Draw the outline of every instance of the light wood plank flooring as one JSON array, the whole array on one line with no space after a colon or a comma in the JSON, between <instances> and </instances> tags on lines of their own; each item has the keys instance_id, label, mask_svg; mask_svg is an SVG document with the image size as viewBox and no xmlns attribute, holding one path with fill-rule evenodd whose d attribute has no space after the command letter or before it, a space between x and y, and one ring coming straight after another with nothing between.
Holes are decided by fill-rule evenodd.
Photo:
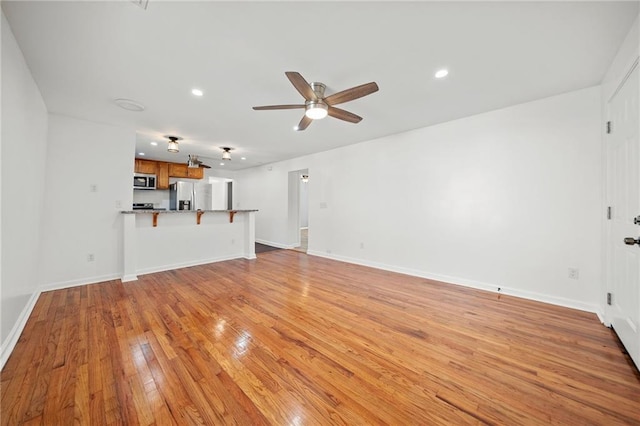
<instances>
[{"instance_id":1,"label":"light wood plank flooring","mask_svg":"<svg viewBox=\"0 0 640 426\"><path fill-rule=\"evenodd\" d=\"M2 396L1 419L2 425L203 424L277 425L364 424L421 425L456 424L539 425L640 424L640 378L609 329L603 327L592 314L323 259L288 250L277 250L261 254L255 261L237 260L142 276L139 281L124 284L116 281L42 293L15 350L1 373Z\"/></svg>"}]
</instances>

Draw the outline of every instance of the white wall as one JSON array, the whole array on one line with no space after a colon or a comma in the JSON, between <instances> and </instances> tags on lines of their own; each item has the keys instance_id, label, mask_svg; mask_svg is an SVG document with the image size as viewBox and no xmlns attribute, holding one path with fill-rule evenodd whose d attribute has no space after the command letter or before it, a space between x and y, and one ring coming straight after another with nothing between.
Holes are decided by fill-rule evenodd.
<instances>
[{"instance_id":1,"label":"white wall","mask_svg":"<svg viewBox=\"0 0 640 426\"><path fill-rule=\"evenodd\" d=\"M118 211L132 208L132 180L134 161L135 131L54 114L49 114L47 179L42 247L42 280L45 287L55 287L101 281L120 277L123 269L122 248L122 216ZM94 254L95 261L88 262L88 254ZM96 191L92 192L94 184Z\"/></svg>"},{"instance_id":2,"label":"white wall","mask_svg":"<svg viewBox=\"0 0 640 426\"><path fill-rule=\"evenodd\" d=\"M595 311L601 278L601 236L600 87L587 89L329 151L240 172L235 175L238 183L237 200L246 208L257 208L256 240L287 244L287 175L290 170L309 169L309 253L495 290L559 304ZM580 280L569 280L568 267L580 268Z\"/></svg>"},{"instance_id":3,"label":"white wall","mask_svg":"<svg viewBox=\"0 0 640 426\"><path fill-rule=\"evenodd\" d=\"M2 214L1 225L2 233L1 264L1 315L0 340L2 344L2 363L6 358L8 346L13 347L21 329L20 323L27 318L21 318L21 314L35 293L39 283L39 243L41 236L41 222L44 216L43 197L45 186L45 160L47 152L47 110L38 88L33 79L4 15L2 14L1 32L2 42L2 85L1 174Z\"/></svg>"}]
</instances>

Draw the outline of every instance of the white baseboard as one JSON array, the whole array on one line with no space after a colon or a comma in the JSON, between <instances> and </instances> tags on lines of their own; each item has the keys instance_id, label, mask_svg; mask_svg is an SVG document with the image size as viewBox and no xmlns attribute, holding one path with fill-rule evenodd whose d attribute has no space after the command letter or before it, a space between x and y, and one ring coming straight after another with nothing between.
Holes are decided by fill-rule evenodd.
<instances>
[{"instance_id":1,"label":"white baseboard","mask_svg":"<svg viewBox=\"0 0 640 426\"><path fill-rule=\"evenodd\" d=\"M596 313L601 323L606 327L611 327L611 322L607 320L606 314L602 308L603 307L598 307L598 310L597 308Z\"/></svg>"},{"instance_id":2,"label":"white baseboard","mask_svg":"<svg viewBox=\"0 0 640 426\"><path fill-rule=\"evenodd\" d=\"M116 274L109 274L100 276L89 277L78 279L53 283L45 284L39 287L39 291L42 292L57 290L98 283L114 280L120 279L122 275Z\"/></svg>"},{"instance_id":3,"label":"white baseboard","mask_svg":"<svg viewBox=\"0 0 640 426\"><path fill-rule=\"evenodd\" d=\"M582 302L564 298L537 293L503 286L499 284L488 283L452 276L430 273L425 271L400 267L359 259L338 255L309 250L306 254L374 268L418 277L433 280L450 284L463 286L512 296L570 308L598 314L598 309L597 305Z\"/></svg>"},{"instance_id":4,"label":"white baseboard","mask_svg":"<svg viewBox=\"0 0 640 426\"><path fill-rule=\"evenodd\" d=\"M138 280L138 279L137 275L131 274L129 275L125 275L121 277L121 281L123 282L127 282L134 281Z\"/></svg>"},{"instance_id":5,"label":"white baseboard","mask_svg":"<svg viewBox=\"0 0 640 426\"><path fill-rule=\"evenodd\" d=\"M177 269L188 267L201 265L205 264L237 259L242 258L248 258L243 254L239 253L234 255L203 259L198 260L158 266L147 268L139 269L136 271L137 275L141 275Z\"/></svg>"},{"instance_id":6,"label":"white baseboard","mask_svg":"<svg viewBox=\"0 0 640 426\"><path fill-rule=\"evenodd\" d=\"M284 249L291 249L295 248L295 245L289 245L270 241L258 239L254 240L258 243Z\"/></svg>"},{"instance_id":7,"label":"white baseboard","mask_svg":"<svg viewBox=\"0 0 640 426\"><path fill-rule=\"evenodd\" d=\"M18 318L4 342L2 342L2 347L0 353L0 370L4 367L6 362L11 354L31 314L41 293L38 289L31 296Z\"/></svg>"},{"instance_id":8,"label":"white baseboard","mask_svg":"<svg viewBox=\"0 0 640 426\"><path fill-rule=\"evenodd\" d=\"M254 254L250 255L244 255L243 258L248 260L252 260L257 259L257 257L254 252Z\"/></svg>"}]
</instances>

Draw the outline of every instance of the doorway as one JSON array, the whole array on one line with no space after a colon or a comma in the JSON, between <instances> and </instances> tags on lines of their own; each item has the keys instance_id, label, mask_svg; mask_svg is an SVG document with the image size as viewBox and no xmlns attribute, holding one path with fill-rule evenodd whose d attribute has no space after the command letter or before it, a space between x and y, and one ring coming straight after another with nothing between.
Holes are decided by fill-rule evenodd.
<instances>
[{"instance_id":1,"label":"doorway","mask_svg":"<svg viewBox=\"0 0 640 426\"><path fill-rule=\"evenodd\" d=\"M640 367L640 173L640 145L639 136L640 124L638 103L639 97L639 73L637 60L634 65L608 103L608 129L605 142L607 169L606 180L607 198L609 209L606 231L606 242L607 296L606 317L617 334L636 366Z\"/></svg>"},{"instance_id":2,"label":"doorway","mask_svg":"<svg viewBox=\"0 0 640 426\"><path fill-rule=\"evenodd\" d=\"M309 173L307 168L294 171L289 172L289 210L288 230L290 245L291 249L301 252L306 253L308 249L309 223L308 208L308 197Z\"/></svg>"}]
</instances>

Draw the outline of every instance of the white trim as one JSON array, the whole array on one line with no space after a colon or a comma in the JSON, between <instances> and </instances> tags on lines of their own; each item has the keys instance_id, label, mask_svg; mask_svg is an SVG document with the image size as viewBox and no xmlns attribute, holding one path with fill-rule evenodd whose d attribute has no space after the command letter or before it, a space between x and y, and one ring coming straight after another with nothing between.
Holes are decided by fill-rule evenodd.
<instances>
[{"instance_id":1,"label":"white trim","mask_svg":"<svg viewBox=\"0 0 640 426\"><path fill-rule=\"evenodd\" d=\"M608 327L610 326L610 323L607 323L605 317L604 313L599 305L597 308L596 314L601 323L605 326Z\"/></svg>"},{"instance_id":2,"label":"white trim","mask_svg":"<svg viewBox=\"0 0 640 426\"><path fill-rule=\"evenodd\" d=\"M255 242L262 244L271 246L284 249L292 249L296 247L295 245L289 245L270 241L259 239L256 238Z\"/></svg>"},{"instance_id":3,"label":"white trim","mask_svg":"<svg viewBox=\"0 0 640 426\"><path fill-rule=\"evenodd\" d=\"M41 292L40 290L36 290L31 296L28 301L6 339L2 344L0 359L0 370L4 367L6 362L10 356L17 343L22 332L36 304Z\"/></svg>"},{"instance_id":4,"label":"white trim","mask_svg":"<svg viewBox=\"0 0 640 426\"><path fill-rule=\"evenodd\" d=\"M606 103L609 104L615 97L624 85L628 79L639 63L640 57L635 55L632 60L630 65L625 68L628 70L620 80L618 84L613 92L610 96Z\"/></svg>"},{"instance_id":5,"label":"white trim","mask_svg":"<svg viewBox=\"0 0 640 426\"><path fill-rule=\"evenodd\" d=\"M246 255L241 258L243 258L248 260L252 260L257 259L257 257L254 253L253 255L248 255L248 256Z\"/></svg>"},{"instance_id":6,"label":"white trim","mask_svg":"<svg viewBox=\"0 0 640 426\"><path fill-rule=\"evenodd\" d=\"M594 313L598 314L598 307L597 305L554 296L546 295L529 291L506 287L498 284L488 283L451 276L431 273L424 271L400 267L343 256L315 251L308 251L306 254L330 259L374 268L428 279L455 285L459 285L463 286L512 296L570 308Z\"/></svg>"},{"instance_id":7,"label":"white trim","mask_svg":"<svg viewBox=\"0 0 640 426\"><path fill-rule=\"evenodd\" d=\"M117 280L121 278L121 274L110 274L94 277L90 277L72 280L68 281L58 282L41 285L38 290L42 292L63 289L86 285L105 282L108 281Z\"/></svg>"},{"instance_id":8,"label":"white trim","mask_svg":"<svg viewBox=\"0 0 640 426\"><path fill-rule=\"evenodd\" d=\"M237 259L242 258L247 259L251 259L243 254L234 254L236 255L225 256L213 258L203 259L167 265L163 265L155 267L145 268L136 270L138 275L142 275L189 267L218 262Z\"/></svg>"},{"instance_id":9,"label":"white trim","mask_svg":"<svg viewBox=\"0 0 640 426\"><path fill-rule=\"evenodd\" d=\"M125 282L129 282L138 280L138 279L137 275L133 274L129 274L131 275L125 275L121 277L121 281L124 283Z\"/></svg>"}]
</instances>

